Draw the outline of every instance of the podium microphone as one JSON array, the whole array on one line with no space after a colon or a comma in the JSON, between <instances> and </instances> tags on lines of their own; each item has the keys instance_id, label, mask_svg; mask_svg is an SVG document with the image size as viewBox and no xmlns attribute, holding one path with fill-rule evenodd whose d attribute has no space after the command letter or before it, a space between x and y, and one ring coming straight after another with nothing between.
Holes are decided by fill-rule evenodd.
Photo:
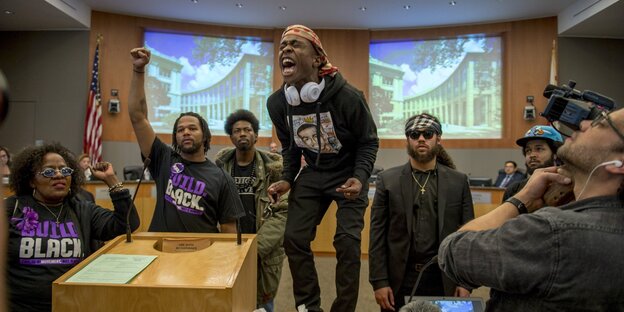
<instances>
[{"instance_id":1,"label":"podium microphone","mask_svg":"<svg viewBox=\"0 0 624 312\"><path fill-rule=\"evenodd\" d=\"M237 245L241 245L242 243L242 231L241 226L240 217L236 217L236 233ZM226 176L223 163L221 160L217 159L216 161L215 159L215 164L220 168L225 180L226 180L228 184L231 184L230 179ZM232 187L228 187L230 194L232 198L241 197L238 194L235 196L232 191ZM235 185L234 188L236 189ZM233 185L228 185L231 186Z\"/></svg>"},{"instance_id":2,"label":"podium microphone","mask_svg":"<svg viewBox=\"0 0 624 312\"><path fill-rule=\"evenodd\" d=\"M128 243L132 242L132 232L130 222L130 215L132 210L134 206L135 200L137 196L139 188L144 177L145 171L149 165L151 161L150 157L146 157L143 163L143 169L142 171L136 187L135 190L134 194L132 198L131 205L128 210L127 212L126 219L126 242Z\"/></svg>"},{"instance_id":3,"label":"podium microphone","mask_svg":"<svg viewBox=\"0 0 624 312\"><path fill-rule=\"evenodd\" d=\"M431 258L422 268L419 273L417 279L413 288L410 294L409 300L408 300L406 304L412 302L412 298L413 298L421 279L424 272L429 266L435 263L437 263L437 255ZM417 302L419 301L414 301ZM412 310L407 310L410 311Z\"/></svg>"}]
</instances>

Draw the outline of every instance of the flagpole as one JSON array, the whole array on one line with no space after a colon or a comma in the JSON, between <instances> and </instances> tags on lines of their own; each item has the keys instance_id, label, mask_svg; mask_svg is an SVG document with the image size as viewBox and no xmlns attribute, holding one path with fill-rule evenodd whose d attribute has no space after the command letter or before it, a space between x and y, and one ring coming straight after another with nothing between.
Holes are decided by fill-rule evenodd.
<instances>
[{"instance_id":1,"label":"flagpole","mask_svg":"<svg viewBox=\"0 0 624 312\"><path fill-rule=\"evenodd\" d=\"M553 39L552 43L551 58L550 75L549 80L549 84L556 85L558 85L557 65L556 44L556 39Z\"/></svg>"},{"instance_id":2,"label":"flagpole","mask_svg":"<svg viewBox=\"0 0 624 312\"><path fill-rule=\"evenodd\" d=\"M100 94L100 44L103 38L101 34L98 34L96 38L96 44L93 59L93 64L91 70L91 78L89 86L89 94L87 102L87 109L85 119L84 145L83 148L84 152L88 154L92 165L102 160L102 154L101 143L102 127L102 116Z\"/></svg>"}]
</instances>

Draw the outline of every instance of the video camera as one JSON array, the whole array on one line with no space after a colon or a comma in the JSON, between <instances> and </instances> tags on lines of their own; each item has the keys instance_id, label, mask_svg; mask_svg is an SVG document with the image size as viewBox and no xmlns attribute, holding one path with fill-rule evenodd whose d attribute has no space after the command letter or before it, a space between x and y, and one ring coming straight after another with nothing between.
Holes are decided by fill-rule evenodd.
<instances>
[{"instance_id":1,"label":"video camera","mask_svg":"<svg viewBox=\"0 0 624 312\"><path fill-rule=\"evenodd\" d=\"M593 91L586 90L581 92L575 89L576 81L569 81L568 85L564 84L560 87L550 84L546 86L543 95L549 99L545 110L541 115L551 122L554 128L563 135L567 136L571 136L573 132L578 130L582 120L592 120L599 116L603 111L611 111L616 105L614 100L608 97Z\"/></svg>"}]
</instances>

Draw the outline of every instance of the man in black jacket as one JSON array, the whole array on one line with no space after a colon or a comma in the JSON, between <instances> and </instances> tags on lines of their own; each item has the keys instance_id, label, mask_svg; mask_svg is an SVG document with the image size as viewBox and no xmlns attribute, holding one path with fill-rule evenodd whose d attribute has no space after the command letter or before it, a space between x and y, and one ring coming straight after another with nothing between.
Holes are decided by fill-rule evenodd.
<instances>
[{"instance_id":1,"label":"man in black jacket","mask_svg":"<svg viewBox=\"0 0 624 312\"><path fill-rule=\"evenodd\" d=\"M439 242L474 217L473 205L467 175L456 170L453 161L441 145L442 130L439 119L423 112L408 119L405 130L409 159L407 163L384 171L379 174L376 181L376 190L371 212L369 259L370 266L369 279L375 293L375 298L382 311L397 311L404 303L404 297L410 295L418 276L422 271L422 276L415 295L424 296L469 296L469 291L458 286L444 276L437 266L424 267L437 253Z\"/></svg>"},{"instance_id":2,"label":"man in black jacket","mask_svg":"<svg viewBox=\"0 0 624 312\"><path fill-rule=\"evenodd\" d=\"M284 171L281 180L269 186L269 193L280 196L290 190L289 205L289 214L285 230L284 245L293 279L293 288L296 306L303 306L309 311L320 311L320 291L310 243L315 238L316 228L333 200L337 203L337 226L334 242L338 263L336 269L336 282L337 296L330 311L355 311L359 289L360 249L361 232L364 225L363 215L368 204L368 180L375 161L379 143L374 122L362 93L346 82L329 61L318 37L313 31L303 25L291 25L282 34L279 53L279 62L285 85L268 98L267 107L283 149ZM302 154L308 165L300 171Z\"/></svg>"}]
</instances>

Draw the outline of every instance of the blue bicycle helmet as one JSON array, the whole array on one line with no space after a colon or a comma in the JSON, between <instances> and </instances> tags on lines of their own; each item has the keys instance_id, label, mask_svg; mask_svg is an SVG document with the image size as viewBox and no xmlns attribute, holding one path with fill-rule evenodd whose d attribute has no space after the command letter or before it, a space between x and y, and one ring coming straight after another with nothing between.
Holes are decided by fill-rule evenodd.
<instances>
[{"instance_id":1,"label":"blue bicycle helmet","mask_svg":"<svg viewBox=\"0 0 624 312\"><path fill-rule=\"evenodd\" d=\"M548 143L552 150L554 154L560 146L563 145L563 139L560 133L552 127L543 125L538 125L534 126L525 133L525 136L517 140L516 143L519 146L524 148L528 141L537 139L544 140Z\"/></svg>"}]
</instances>

